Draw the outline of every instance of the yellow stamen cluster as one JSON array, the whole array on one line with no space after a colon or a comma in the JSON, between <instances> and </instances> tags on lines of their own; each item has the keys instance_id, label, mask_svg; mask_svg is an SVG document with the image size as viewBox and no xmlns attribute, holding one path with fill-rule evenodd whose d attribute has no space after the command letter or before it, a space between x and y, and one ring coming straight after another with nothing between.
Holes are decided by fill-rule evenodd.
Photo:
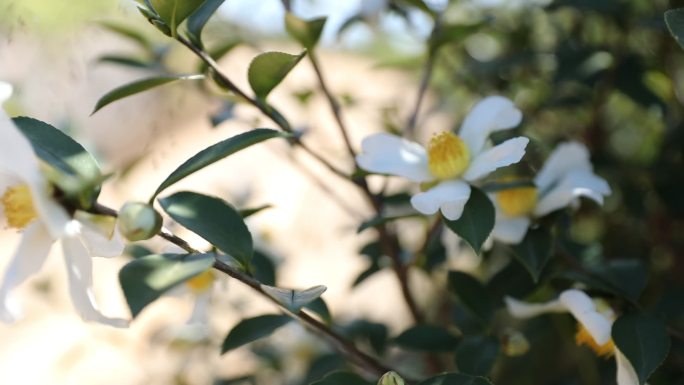
<instances>
[{"instance_id":1,"label":"yellow stamen cluster","mask_svg":"<svg viewBox=\"0 0 684 385\"><path fill-rule=\"evenodd\" d=\"M208 291L212 287L214 280L214 274L211 270L207 270L185 282L185 283L195 294L199 294Z\"/></svg>"},{"instance_id":2,"label":"yellow stamen cluster","mask_svg":"<svg viewBox=\"0 0 684 385\"><path fill-rule=\"evenodd\" d=\"M451 132L445 131L433 136L427 146L428 156L428 166L431 173L438 179L450 179L459 177L465 172L469 164L470 158L469 150L466 144L457 136Z\"/></svg>"},{"instance_id":3,"label":"yellow stamen cluster","mask_svg":"<svg viewBox=\"0 0 684 385\"><path fill-rule=\"evenodd\" d=\"M529 187L521 187L503 190L496 193L496 197L498 205L505 214L511 217L527 216L533 211L537 203L538 195L538 191L536 187L531 186ZM511 178L504 181L514 181Z\"/></svg>"},{"instance_id":4,"label":"yellow stamen cluster","mask_svg":"<svg viewBox=\"0 0 684 385\"><path fill-rule=\"evenodd\" d=\"M586 328L580 324L578 324L578 330L575 336L575 340L578 345L586 345L594 351L598 356L606 358L610 357L614 354L615 346L612 339L600 346L593 338Z\"/></svg>"},{"instance_id":5,"label":"yellow stamen cluster","mask_svg":"<svg viewBox=\"0 0 684 385\"><path fill-rule=\"evenodd\" d=\"M0 199L4 209L8 224L11 228L20 229L24 228L38 216L34 207L29 188L26 184L19 185L7 188L7 189Z\"/></svg>"}]
</instances>

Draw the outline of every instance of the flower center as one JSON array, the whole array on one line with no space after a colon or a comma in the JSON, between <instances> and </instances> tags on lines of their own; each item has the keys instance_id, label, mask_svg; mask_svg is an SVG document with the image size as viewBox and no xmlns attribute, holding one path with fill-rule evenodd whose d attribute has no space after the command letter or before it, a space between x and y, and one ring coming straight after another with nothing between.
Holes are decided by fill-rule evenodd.
<instances>
[{"instance_id":1,"label":"flower center","mask_svg":"<svg viewBox=\"0 0 684 385\"><path fill-rule=\"evenodd\" d=\"M37 218L37 214L33 204L29 188L25 183L17 186L9 187L5 192L0 199L0 203L2 203L8 224L11 228L22 229L26 227L30 222Z\"/></svg>"},{"instance_id":2,"label":"flower center","mask_svg":"<svg viewBox=\"0 0 684 385\"><path fill-rule=\"evenodd\" d=\"M469 150L465 143L458 136L448 131L437 134L432 137L427 146L428 154L428 166L430 171L436 178L443 179L451 179L461 176L468 167L470 158Z\"/></svg>"},{"instance_id":3,"label":"flower center","mask_svg":"<svg viewBox=\"0 0 684 385\"><path fill-rule=\"evenodd\" d=\"M593 338L586 328L580 324L578 324L578 330L575 336L575 340L578 345L586 345L590 348L599 356L607 358L612 356L614 353L615 346L612 339L600 346Z\"/></svg>"},{"instance_id":4,"label":"flower center","mask_svg":"<svg viewBox=\"0 0 684 385\"><path fill-rule=\"evenodd\" d=\"M213 272L210 270L208 270L192 278L185 282L185 283L195 294L199 294L207 291L211 288L215 278Z\"/></svg>"},{"instance_id":5,"label":"flower center","mask_svg":"<svg viewBox=\"0 0 684 385\"><path fill-rule=\"evenodd\" d=\"M531 187L520 187L503 190L496 193L496 197L498 205L503 212L508 216L513 217L517 217L529 215L534 209L537 203L538 195L538 191L536 187L529 186Z\"/></svg>"}]
</instances>

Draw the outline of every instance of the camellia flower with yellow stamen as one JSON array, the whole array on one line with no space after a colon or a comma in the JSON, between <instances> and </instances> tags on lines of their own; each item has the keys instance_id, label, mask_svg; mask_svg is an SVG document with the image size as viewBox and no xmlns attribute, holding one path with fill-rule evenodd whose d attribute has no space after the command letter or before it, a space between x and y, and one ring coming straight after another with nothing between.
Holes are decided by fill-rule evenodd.
<instances>
[{"instance_id":1,"label":"camellia flower with yellow stamen","mask_svg":"<svg viewBox=\"0 0 684 385\"><path fill-rule=\"evenodd\" d=\"M54 188L40 171L43 166L36 156L30 143L0 107L0 217L6 219L7 226L23 232L19 245L8 267L0 288L0 319L5 322L14 322L22 313L11 292L29 277L40 270L54 242L59 240L62 246L69 279L69 290L73 304L83 319L100 322L119 327L126 326L127 320L107 318L98 311L92 290L92 256L110 257L120 255L125 245L117 235L113 220L107 227L92 220L89 215L78 211L71 216L53 197ZM10 97L12 89L9 84L0 82L0 104Z\"/></svg>"},{"instance_id":2,"label":"camellia flower with yellow stamen","mask_svg":"<svg viewBox=\"0 0 684 385\"><path fill-rule=\"evenodd\" d=\"M603 204L604 198L611 193L610 187L606 181L593 173L588 150L584 145L576 142L567 142L559 145L551 154L534 180L534 185L503 190L491 195L496 211L496 222L491 234L493 238L502 242L515 244L522 241L534 217L541 217L561 208L578 204L581 197L586 197L593 200L599 204Z\"/></svg>"},{"instance_id":3,"label":"camellia flower with yellow stamen","mask_svg":"<svg viewBox=\"0 0 684 385\"><path fill-rule=\"evenodd\" d=\"M578 322L578 330L575 337L576 343L587 345L598 355L602 357L615 356L617 367L617 385L639 385L639 380L634 368L629 361L614 344L611 338L611 329L615 318L615 314L608 304L600 300L594 300L581 290L571 289L562 292L558 299L549 302L536 304L523 302L510 297L505 297L505 303L510 314L517 318L531 318L546 313L559 313L570 312Z\"/></svg>"},{"instance_id":4,"label":"camellia flower with yellow stamen","mask_svg":"<svg viewBox=\"0 0 684 385\"><path fill-rule=\"evenodd\" d=\"M513 138L493 147L487 147L487 139L492 132L514 128L521 122L522 114L509 99L499 96L490 96L477 103L463 122L458 136L448 130L433 136L426 148L418 144L391 134L383 133L371 135L362 141L362 153L357 156L357 162L361 168L370 172L400 176L421 184L426 190L411 197L411 204L418 211L427 215L435 214L439 210L448 220L456 220L460 218L471 191L470 183L485 177L496 169L519 162L525 152L525 148L529 140L524 137Z\"/></svg>"}]
</instances>

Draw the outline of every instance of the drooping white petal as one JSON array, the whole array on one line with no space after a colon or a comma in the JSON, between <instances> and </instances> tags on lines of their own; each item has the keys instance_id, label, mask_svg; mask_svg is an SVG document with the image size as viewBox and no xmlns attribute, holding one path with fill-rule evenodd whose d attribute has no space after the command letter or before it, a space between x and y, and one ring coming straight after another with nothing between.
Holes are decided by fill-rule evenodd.
<instances>
[{"instance_id":1,"label":"drooping white petal","mask_svg":"<svg viewBox=\"0 0 684 385\"><path fill-rule=\"evenodd\" d=\"M128 327L128 321L122 319L106 317L98 310L92 289L92 261L88 251L76 234L70 236L66 236L61 240L69 279L69 290L74 306L84 320L89 321L94 321L116 327Z\"/></svg>"},{"instance_id":2,"label":"drooping white petal","mask_svg":"<svg viewBox=\"0 0 684 385\"><path fill-rule=\"evenodd\" d=\"M498 217L492 230L491 236L495 239L502 242L510 244L517 244L521 242L525 236L530 225L530 219L527 217L507 218L503 217Z\"/></svg>"},{"instance_id":3,"label":"drooping white petal","mask_svg":"<svg viewBox=\"0 0 684 385\"><path fill-rule=\"evenodd\" d=\"M366 137L362 142L362 153L356 156L357 162L362 169L370 172L400 176L416 182L426 182L434 179L429 170L426 150L418 144L391 134L383 133L378 133Z\"/></svg>"},{"instance_id":4,"label":"drooping white petal","mask_svg":"<svg viewBox=\"0 0 684 385\"><path fill-rule=\"evenodd\" d=\"M10 98L13 92L13 88L12 85L6 82L0 81L0 104L1 106L4 102Z\"/></svg>"},{"instance_id":5,"label":"drooping white petal","mask_svg":"<svg viewBox=\"0 0 684 385\"><path fill-rule=\"evenodd\" d=\"M470 196L470 186L465 182L458 180L449 180L441 183L426 192L422 192L415 195L411 198L411 203L414 208L423 214L430 215L434 214L440 209L446 218L450 220L457 220L461 216L464 207Z\"/></svg>"},{"instance_id":6,"label":"drooping white petal","mask_svg":"<svg viewBox=\"0 0 684 385\"><path fill-rule=\"evenodd\" d=\"M615 355L617 370L617 385L640 385L639 379L631 362L624 356L619 349L615 348Z\"/></svg>"},{"instance_id":7,"label":"drooping white petal","mask_svg":"<svg viewBox=\"0 0 684 385\"><path fill-rule=\"evenodd\" d=\"M487 139L492 132L513 128L520 124L522 117L522 113L514 104L511 100L501 96L491 96L482 100L474 106L465 119L460 129L459 136L467 145L472 155L480 153Z\"/></svg>"},{"instance_id":8,"label":"drooping white petal","mask_svg":"<svg viewBox=\"0 0 684 385\"><path fill-rule=\"evenodd\" d=\"M589 333L597 344L602 345L608 342L611 337L612 320L609 319L604 315L597 311L595 304L587 294L579 290L571 289L561 293L559 300L583 326Z\"/></svg>"},{"instance_id":9,"label":"drooping white petal","mask_svg":"<svg viewBox=\"0 0 684 385\"><path fill-rule=\"evenodd\" d=\"M544 303L530 303L518 300L508 296L507 295L504 299L508 312L516 318L530 318L547 313L563 313L569 310L558 300L554 300Z\"/></svg>"},{"instance_id":10,"label":"drooping white petal","mask_svg":"<svg viewBox=\"0 0 684 385\"><path fill-rule=\"evenodd\" d=\"M37 221L32 222L25 230L19 245L6 271L0 290L0 319L5 322L12 322L21 317L20 309L11 296L11 292L28 278L36 273L41 269L53 243L54 242L44 225Z\"/></svg>"},{"instance_id":11,"label":"drooping white petal","mask_svg":"<svg viewBox=\"0 0 684 385\"><path fill-rule=\"evenodd\" d=\"M92 256L109 258L119 256L122 254L125 247L125 243L117 227L115 226L112 236L108 237L100 232L94 225L87 222L82 222L82 227L81 232L82 238L89 252Z\"/></svg>"},{"instance_id":12,"label":"drooping white petal","mask_svg":"<svg viewBox=\"0 0 684 385\"><path fill-rule=\"evenodd\" d=\"M525 149L530 139L523 137L517 137L508 140L485 151L475 156L465 173L463 178L469 181L473 181L482 178L497 169L503 167L519 162L525 153Z\"/></svg>"},{"instance_id":13,"label":"drooping white petal","mask_svg":"<svg viewBox=\"0 0 684 385\"><path fill-rule=\"evenodd\" d=\"M581 197L586 197L591 199L599 204L603 204L603 198L611 193L610 187L604 179L587 170L577 170L567 173L559 183L541 197L533 213L538 216L542 216L559 209L567 206Z\"/></svg>"},{"instance_id":14,"label":"drooping white petal","mask_svg":"<svg viewBox=\"0 0 684 385\"><path fill-rule=\"evenodd\" d=\"M558 181L568 173L577 170L592 171L589 152L585 145L577 142L567 142L558 145L554 151L550 155L535 178L535 185L543 192L549 188L554 183Z\"/></svg>"}]
</instances>

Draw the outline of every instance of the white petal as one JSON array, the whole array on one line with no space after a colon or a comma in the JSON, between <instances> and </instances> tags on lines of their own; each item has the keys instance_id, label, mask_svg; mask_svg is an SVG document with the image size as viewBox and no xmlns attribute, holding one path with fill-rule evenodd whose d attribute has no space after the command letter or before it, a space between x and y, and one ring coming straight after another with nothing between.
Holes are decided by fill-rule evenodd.
<instances>
[{"instance_id":1,"label":"white petal","mask_svg":"<svg viewBox=\"0 0 684 385\"><path fill-rule=\"evenodd\" d=\"M471 155L478 154L482 149L487 139L492 132L516 127L522 121L522 112L516 108L512 101L502 96L491 96L484 99L475 105L465 119L460 130L459 135L464 141L470 150Z\"/></svg>"},{"instance_id":2,"label":"white petal","mask_svg":"<svg viewBox=\"0 0 684 385\"><path fill-rule=\"evenodd\" d=\"M31 180L26 180L29 186L31 193L32 202L36 210L40 220L44 223L53 238L57 239L63 237L70 221L70 217L64 208L53 199L47 180L40 176Z\"/></svg>"},{"instance_id":3,"label":"white petal","mask_svg":"<svg viewBox=\"0 0 684 385\"><path fill-rule=\"evenodd\" d=\"M559 300L554 300L544 303L530 303L518 300L508 296L507 295L504 299L508 312L516 318L529 318L548 313L562 313L568 311L566 307L561 304Z\"/></svg>"},{"instance_id":4,"label":"white petal","mask_svg":"<svg viewBox=\"0 0 684 385\"><path fill-rule=\"evenodd\" d=\"M434 214L441 209L445 217L450 220L457 220L461 216L464 206L468 200L470 195L470 186L465 182L458 180L453 180L441 183L426 192L422 192L415 195L411 198L411 203L414 208L423 214L428 215Z\"/></svg>"},{"instance_id":5,"label":"white petal","mask_svg":"<svg viewBox=\"0 0 684 385\"><path fill-rule=\"evenodd\" d=\"M19 245L6 271L0 290L0 319L5 322L12 322L20 317L20 309L11 296L13 289L40 270L47 256L54 241L41 222L33 222L26 228Z\"/></svg>"},{"instance_id":6,"label":"white petal","mask_svg":"<svg viewBox=\"0 0 684 385\"><path fill-rule=\"evenodd\" d=\"M589 152L585 145L577 142L567 142L558 145L555 150L551 153L541 169L535 178L535 183L542 193L553 184L558 181L569 172L576 170L592 171L592 167L589 158Z\"/></svg>"},{"instance_id":7,"label":"white petal","mask_svg":"<svg viewBox=\"0 0 684 385\"><path fill-rule=\"evenodd\" d=\"M81 219L82 227L81 232L82 238L91 256L110 258L122 255L123 251L125 247L125 243L119 231L117 226L115 226L112 236L109 238L98 230L95 225L82 220Z\"/></svg>"},{"instance_id":8,"label":"white petal","mask_svg":"<svg viewBox=\"0 0 684 385\"><path fill-rule=\"evenodd\" d=\"M585 293L579 290L573 289L562 292L559 298L560 301L584 327L590 334L597 344L602 345L608 342L611 337L611 333L612 321L602 314L598 312L594 303L590 297Z\"/></svg>"},{"instance_id":9,"label":"white petal","mask_svg":"<svg viewBox=\"0 0 684 385\"><path fill-rule=\"evenodd\" d=\"M628 359L623 355L619 349L615 348L615 356L617 368L617 385L640 385L639 379L636 373L634 368Z\"/></svg>"},{"instance_id":10,"label":"white petal","mask_svg":"<svg viewBox=\"0 0 684 385\"><path fill-rule=\"evenodd\" d=\"M94 321L116 327L128 327L128 321L121 319L105 317L98 309L94 297L92 289L92 262L88 251L81 241L77 236L68 236L61 239L69 278L69 289L72 301L76 309L84 320L89 321Z\"/></svg>"},{"instance_id":11,"label":"white petal","mask_svg":"<svg viewBox=\"0 0 684 385\"><path fill-rule=\"evenodd\" d=\"M530 139L523 137L517 137L507 140L500 144L477 155L471 162L463 177L465 180L472 181L482 178L497 169L503 167L519 162L525 154L525 149Z\"/></svg>"},{"instance_id":12,"label":"white petal","mask_svg":"<svg viewBox=\"0 0 684 385\"><path fill-rule=\"evenodd\" d=\"M495 239L502 242L510 244L517 244L521 242L525 236L530 225L530 219L526 217L508 218L500 217L502 218L497 218L491 235Z\"/></svg>"},{"instance_id":13,"label":"white petal","mask_svg":"<svg viewBox=\"0 0 684 385\"><path fill-rule=\"evenodd\" d=\"M13 92L13 88L11 84L1 81L0 82L0 105L1 105L7 100L10 98Z\"/></svg>"},{"instance_id":14,"label":"white petal","mask_svg":"<svg viewBox=\"0 0 684 385\"><path fill-rule=\"evenodd\" d=\"M209 321L209 308L211 297L212 290L208 290L201 293L196 296L192 312L186 324L193 324L208 325Z\"/></svg>"},{"instance_id":15,"label":"white petal","mask_svg":"<svg viewBox=\"0 0 684 385\"><path fill-rule=\"evenodd\" d=\"M434 178L429 171L426 150L418 144L391 134L383 133L378 133L366 137L362 142L362 153L356 156L357 162L362 169L370 172L400 176L416 182L424 182L433 180Z\"/></svg>"},{"instance_id":16,"label":"white petal","mask_svg":"<svg viewBox=\"0 0 684 385\"><path fill-rule=\"evenodd\" d=\"M603 204L603 198L611 193L610 187L604 179L594 174L590 171L582 170L576 170L566 174L561 181L545 194L541 198L535 208L534 215L542 216L554 211L565 207L582 197L590 198L599 204Z\"/></svg>"}]
</instances>

